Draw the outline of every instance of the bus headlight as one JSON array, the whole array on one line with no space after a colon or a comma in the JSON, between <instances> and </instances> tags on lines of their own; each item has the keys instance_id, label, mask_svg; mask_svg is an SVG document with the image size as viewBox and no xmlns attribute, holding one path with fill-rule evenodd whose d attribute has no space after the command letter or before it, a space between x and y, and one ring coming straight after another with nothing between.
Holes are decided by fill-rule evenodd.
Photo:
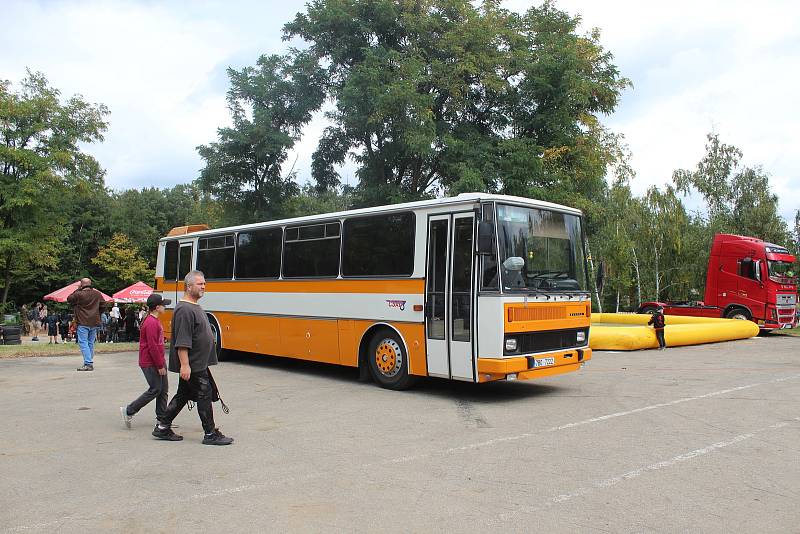
<instances>
[{"instance_id":1,"label":"bus headlight","mask_svg":"<svg viewBox=\"0 0 800 534\"><path fill-rule=\"evenodd\" d=\"M507 338L505 341L505 350L509 352L512 352L517 350L517 340L514 338Z\"/></svg>"},{"instance_id":2,"label":"bus headlight","mask_svg":"<svg viewBox=\"0 0 800 534\"><path fill-rule=\"evenodd\" d=\"M576 335L576 342L581 343L585 342L586 340L586 335L585 331L578 331Z\"/></svg>"}]
</instances>

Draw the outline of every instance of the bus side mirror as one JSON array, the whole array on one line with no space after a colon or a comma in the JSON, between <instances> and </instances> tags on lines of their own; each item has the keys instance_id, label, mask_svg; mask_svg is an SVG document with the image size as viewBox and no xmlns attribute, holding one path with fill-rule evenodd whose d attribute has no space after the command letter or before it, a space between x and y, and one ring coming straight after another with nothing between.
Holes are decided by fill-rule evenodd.
<instances>
[{"instance_id":1,"label":"bus side mirror","mask_svg":"<svg viewBox=\"0 0 800 534\"><path fill-rule=\"evenodd\" d=\"M494 226L492 222L488 221L480 221L478 227L478 254L485 255L494 255L494 250L493 244L494 242Z\"/></svg>"}]
</instances>

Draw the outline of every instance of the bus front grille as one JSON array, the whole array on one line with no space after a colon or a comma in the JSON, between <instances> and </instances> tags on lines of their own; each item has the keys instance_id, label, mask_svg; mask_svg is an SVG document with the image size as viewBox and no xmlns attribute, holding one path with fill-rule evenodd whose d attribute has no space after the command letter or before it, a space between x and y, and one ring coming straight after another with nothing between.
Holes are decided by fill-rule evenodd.
<instances>
[{"instance_id":1,"label":"bus front grille","mask_svg":"<svg viewBox=\"0 0 800 534\"><path fill-rule=\"evenodd\" d=\"M507 309L508 315L508 322L554 320L565 319L567 316L567 308L564 306L532 306L528 307L510 307Z\"/></svg>"},{"instance_id":2,"label":"bus front grille","mask_svg":"<svg viewBox=\"0 0 800 534\"><path fill-rule=\"evenodd\" d=\"M552 331L532 332L517 334L507 334L505 338L515 338L517 341L517 350L513 351L504 350L504 355L509 356L538 353L566 349L570 349L582 347L587 345L588 333L588 328L579 328L577 329L571 329ZM583 341L577 342L577 336L578 332L584 332Z\"/></svg>"}]
</instances>

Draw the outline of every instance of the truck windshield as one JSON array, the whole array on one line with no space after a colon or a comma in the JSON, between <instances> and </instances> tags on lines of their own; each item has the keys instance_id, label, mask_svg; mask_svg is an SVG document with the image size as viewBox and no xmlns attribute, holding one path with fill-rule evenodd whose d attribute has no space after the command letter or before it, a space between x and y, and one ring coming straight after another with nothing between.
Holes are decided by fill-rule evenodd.
<instances>
[{"instance_id":1,"label":"truck windshield","mask_svg":"<svg viewBox=\"0 0 800 534\"><path fill-rule=\"evenodd\" d=\"M789 262L768 260L768 271L770 278L784 279L787 278L794 278L795 274L793 270L793 264Z\"/></svg>"},{"instance_id":2,"label":"truck windshield","mask_svg":"<svg viewBox=\"0 0 800 534\"><path fill-rule=\"evenodd\" d=\"M582 240L581 220L579 216L537 208L527 208L500 204L497 208L498 239L501 277L504 291L586 291L586 276L584 250Z\"/></svg>"}]
</instances>

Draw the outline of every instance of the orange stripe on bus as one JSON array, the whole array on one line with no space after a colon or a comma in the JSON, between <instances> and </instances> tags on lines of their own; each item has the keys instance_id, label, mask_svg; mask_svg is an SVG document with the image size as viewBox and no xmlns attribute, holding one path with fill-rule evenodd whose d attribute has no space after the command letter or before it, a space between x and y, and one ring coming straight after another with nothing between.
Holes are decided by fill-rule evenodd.
<instances>
[{"instance_id":1,"label":"orange stripe on bus","mask_svg":"<svg viewBox=\"0 0 800 534\"><path fill-rule=\"evenodd\" d=\"M420 294L424 293L424 279L387 279L365 280L333 279L331 280L282 280L260 281L206 281L206 292L264 292L287 293L367 293ZM156 289L163 291L174 291L176 287L175 282L166 282L161 278L156 278ZM177 284L178 291L183 291L183 281Z\"/></svg>"}]
</instances>

